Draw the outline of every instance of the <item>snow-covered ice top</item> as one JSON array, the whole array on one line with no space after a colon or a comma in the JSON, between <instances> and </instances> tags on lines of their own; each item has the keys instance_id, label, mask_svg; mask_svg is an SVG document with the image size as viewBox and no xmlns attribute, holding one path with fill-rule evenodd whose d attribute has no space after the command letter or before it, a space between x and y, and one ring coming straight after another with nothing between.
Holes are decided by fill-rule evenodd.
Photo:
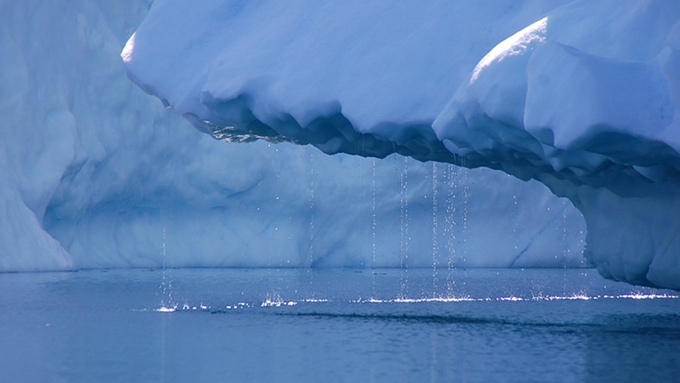
<instances>
[{"instance_id":1,"label":"snow-covered ice top","mask_svg":"<svg viewBox=\"0 0 680 383\"><path fill-rule=\"evenodd\" d=\"M514 152L531 152L517 157L531 165L571 177L576 182L586 181L578 178L600 172L603 164L624 164L645 178L659 176L651 167L680 147L677 131L675 82L680 6L675 1L647 0L621 7L617 1L528 1L517 3L490 1L481 6L467 2L415 2L369 1L321 2L311 1L255 3L218 0L195 4L189 1L158 1L122 53L131 78L204 130L235 141L259 138L311 143L329 153L345 152L382 157L396 150L415 157L454 161L452 154L467 158L468 163L501 167ZM631 150L616 150L610 141ZM665 150L644 150L660 146L670 146ZM531 169L523 178L537 175ZM430 126L439 115L434 131ZM449 151L441 151L443 142Z\"/></svg>"},{"instance_id":2,"label":"snow-covered ice top","mask_svg":"<svg viewBox=\"0 0 680 383\"><path fill-rule=\"evenodd\" d=\"M614 0L593 1L453 2L342 1L248 2L221 0L196 2L158 0L122 53L131 79L193 122L196 127L226 140L245 141L261 138L313 144L328 153L342 152L381 157L395 151L418 158L501 169L520 178L541 180L557 194L569 197L583 213L589 226L589 257L605 276L634 283L680 288L680 242L672 235L680 226L672 208L679 206L680 92L680 3L673 0L644 0L623 4Z\"/></svg>"},{"instance_id":3,"label":"snow-covered ice top","mask_svg":"<svg viewBox=\"0 0 680 383\"><path fill-rule=\"evenodd\" d=\"M451 97L452 92L486 52L490 42L497 42L524 26L525 20L538 17L561 2L542 1L514 4L503 1L492 1L482 7L473 7L463 2L434 1L428 2L357 1L337 2L300 1L259 3L251 2L205 1L198 5L189 1L155 2L146 20L130 40L123 53L130 76L147 91L160 97L179 113L189 115L200 128L238 141L254 137L310 143L329 153L345 152L384 157L395 150L418 157L448 156L430 126Z\"/></svg>"}]
</instances>

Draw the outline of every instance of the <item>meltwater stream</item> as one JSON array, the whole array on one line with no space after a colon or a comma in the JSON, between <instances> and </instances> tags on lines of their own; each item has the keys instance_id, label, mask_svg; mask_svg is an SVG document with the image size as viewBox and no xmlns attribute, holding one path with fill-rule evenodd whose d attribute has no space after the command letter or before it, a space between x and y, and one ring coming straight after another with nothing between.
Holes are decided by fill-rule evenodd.
<instances>
[{"instance_id":1,"label":"meltwater stream","mask_svg":"<svg viewBox=\"0 0 680 383\"><path fill-rule=\"evenodd\" d=\"M680 376L680 296L677 292L640 288L604 280L592 269L520 270L454 269L449 272L458 283L432 284L432 269L410 269L408 295L401 297L402 269L172 269L172 303L159 293L162 269L50 273L0 274L0 382L83 382L102 381L185 382L189 381L278 382L606 382L665 382ZM170 303L172 310L163 310L161 305Z\"/></svg>"}]
</instances>

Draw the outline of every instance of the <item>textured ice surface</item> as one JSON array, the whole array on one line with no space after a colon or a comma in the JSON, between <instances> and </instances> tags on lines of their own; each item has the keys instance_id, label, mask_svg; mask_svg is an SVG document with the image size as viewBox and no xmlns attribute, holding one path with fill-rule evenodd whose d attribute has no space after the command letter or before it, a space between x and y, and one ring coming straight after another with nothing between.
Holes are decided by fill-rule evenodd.
<instances>
[{"instance_id":1,"label":"textured ice surface","mask_svg":"<svg viewBox=\"0 0 680 383\"><path fill-rule=\"evenodd\" d=\"M680 241L675 234L680 227L678 219L680 124L680 3L672 0L644 0L622 7L619 1L490 1L481 6L467 2L433 2L351 1L328 3L311 1L247 3L227 0L204 1L198 6L189 1L158 1L122 52L129 74L139 85L188 118L199 129L230 141L266 140L311 143L327 153L343 152L382 157L395 152L423 159L499 169L523 179L538 179L558 195L568 197L584 215L588 226L588 257L606 277L641 284L680 288Z\"/></svg>"},{"instance_id":2,"label":"textured ice surface","mask_svg":"<svg viewBox=\"0 0 680 383\"><path fill-rule=\"evenodd\" d=\"M381 162L348 155L324 156L316 148L260 142L247 145L227 145L195 130L129 81L119 52L149 9L147 0L54 2L32 0L0 3L0 231L0 271L51 270L102 267L161 266L163 243L168 266L401 266L432 266L434 249L441 265L476 266L574 266L582 264L584 225L582 217L569 203L554 197L539 183L524 183L494 170L468 171L439 164L436 172L437 214L433 215L433 166L391 155ZM173 5L159 0L157 7ZM197 5L188 15L203 9Z\"/></svg>"}]
</instances>

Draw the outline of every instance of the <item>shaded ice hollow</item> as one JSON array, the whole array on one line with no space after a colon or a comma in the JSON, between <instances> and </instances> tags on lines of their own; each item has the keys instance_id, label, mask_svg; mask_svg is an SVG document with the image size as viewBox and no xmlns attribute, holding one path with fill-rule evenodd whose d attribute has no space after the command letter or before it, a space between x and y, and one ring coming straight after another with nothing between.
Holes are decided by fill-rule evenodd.
<instances>
[{"instance_id":1,"label":"shaded ice hollow","mask_svg":"<svg viewBox=\"0 0 680 383\"><path fill-rule=\"evenodd\" d=\"M432 1L428 3L380 1L348 1L331 3L310 1L276 2L203 1L199 4L181 1L157 1L122 52L128 74L139 86L188 119L199 130L228 141L268 140L310 144L329 154L346 153L383 158L394 152L420 160L432 160L474 168L485 167L501 170L520 179L541 181L557 196L568 198L584 217L588 227L586 257L605 277L637 284L680 289L680 239L674 234L678 231L680 122L677 117L680 99L680 3L672 0L640 0L622 7L618 1L490 1L481 6L467 2ZM520 221L533 233L543 219L537 214ZM531 185L523 189L503 189L503 193L521 195L537 193ZM500 184L489 183L474 191L500 189ZM493 213L502 215L507 208L499 207ZM471 212L481 206L471 203Z\"/></svg>"}]
</instances>

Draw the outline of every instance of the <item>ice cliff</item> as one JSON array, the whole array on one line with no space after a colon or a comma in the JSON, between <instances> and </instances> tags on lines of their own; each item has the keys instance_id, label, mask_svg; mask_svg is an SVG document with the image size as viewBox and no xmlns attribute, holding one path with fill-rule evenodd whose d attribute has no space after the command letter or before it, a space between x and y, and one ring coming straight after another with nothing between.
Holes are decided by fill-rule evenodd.
<instances>
[{"instance_id":1,"label":"ice cliff","mask_svg":"<svg viewBox=\"0 0 680 383\"><path fill-rule=\"evenodd\" d=\"M587 258L607 277L632 283L680 289L679 195L680 63L680 3L674 0L602 1L427 1L274 1L252 2L219 0L202 2L158 0L121 53L131 79L191 121L198 129L228 141L266 140L311 144L328 153L349 153L382 158L394 152L418 159L503 170L523 180L534 179L546 185L557 195L569 198L583 214L588 225Z\"/></svg>"},{"instance_id":2,"label":"ice cliff","mask_svg":"<svg viewBox=\"0 0 680 383\"><path fill-rule=\"evenodd\" d=\"M524 183L492 169L469 171L441 164L423 164L397 155L378 160L346 155L326 156L313 147L260 142L244 145L229 145L202 134L129 81L119 52L150 9L145 0L103 1L78 0L66 1L0 1L0 272L62 270L115 267L158 267L164 262L161 249L166 248L167 266L207 267L230 266L367 266L443 266L550 267L581 266L585 225L581 216L567 201L554 197L538 182ZM154 4L157 20L149 19L144 24L168 22L160 11L169 10L185 27L169 31L167 51L177 48L187 30L206 17L216 22L238 12L239 4L226 4L225 15L210 14L209 3L184 4L189 9L173 8L182 4L160 1ZM294 80L305 86L296 94L316 104L297 103L311 118L324 107L325 98L309 94L311 86L302 70ZM203 61L201 56L186 54L193 65L167 71L147 67L146 75L157 73L161 85L180 74L189 79ZM437 106L422 102L430 111L421 127L429 127ZM242 54L259 54L243 40ZM209 27L192 37L202 41L208 35ZM317 81L336 81L319 72ZM442 105L448 95L436 87ZM361 91L369 91L375 84L364 84ZM245 23L232 26L245 33ZM259 79L248 77L256 90ZM268 59L269 65L276 66L278 59ZM247 1L239 6L253 10ZM308 60L328 60L321 55ZM151 46L164 42L148 40Z\"/></svg>"}]
</instances>

